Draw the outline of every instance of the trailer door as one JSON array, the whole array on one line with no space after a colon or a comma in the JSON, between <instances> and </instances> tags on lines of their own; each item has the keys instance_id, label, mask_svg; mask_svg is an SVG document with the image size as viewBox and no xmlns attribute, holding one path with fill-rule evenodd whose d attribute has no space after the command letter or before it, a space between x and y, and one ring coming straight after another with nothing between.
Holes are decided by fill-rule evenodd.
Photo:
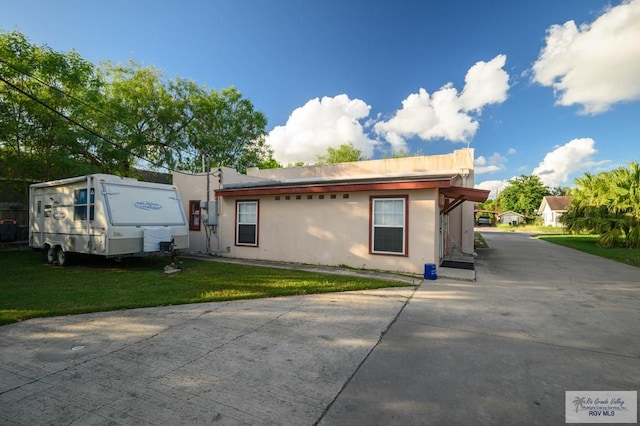
<instances>
[{"instance_id":1,"label":"trailer door","mask_svg":"<svg viewBox=\"0 0 640 426\"><path fill-rule=\"evenodd\" d=\"M30 230L32 241L31 243L33 247L42 247L44 243L44 221L45 211L43 190L40 188L34 189L34 198L30 207L31 211L30 213L31 217L31 226Z\"/></svg>"}]
</instances>

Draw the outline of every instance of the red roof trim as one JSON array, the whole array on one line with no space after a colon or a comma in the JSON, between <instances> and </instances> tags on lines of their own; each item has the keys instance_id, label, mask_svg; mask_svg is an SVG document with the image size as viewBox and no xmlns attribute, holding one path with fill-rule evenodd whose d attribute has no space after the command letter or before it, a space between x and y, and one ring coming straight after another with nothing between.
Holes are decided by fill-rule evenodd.
<instances>
[{"instance_id":1,"label":"red roof trim","mask_svg":"<svg viewBox=\"0 0 640 426\"><path fill-rule=\"evenodd\" d=\"M424 189L447 188L451 186L450 178L440 180L411 181L399 182L388 182L368 183L354 184L356 183L334 184L329 184L301 185L281 187L255 187L224 189L216 190L216 195L224 196L252 196L271 195L294 194L322 193L339 192L359 192L382 191L415 190Z\"/></svg>"},{"instance_id":2,"label":"red roof trim","mask_svg":"<svg viewBox=\"0 0 640 426\"><path fill-rule=\"evenodd\" d=\"M479 202L485 202L491 191L464 187L452 186L450 187L440 189L440 193L446 197L445 203L441 208L441 214L447 214L462 204L466 201Z\"/></svg>"},{"instance_id":3,"label":"red roof trim","mask_svg":"<svg viewBox=\"0 0 640 426\"><path fill-rule=\"evenodd\" d=\"M482 202L486 201L490 193L489 190L461 187L455 186L450 187L441 189L440 192L448 198L460 198L464 201Z\"/></svg>"}]
</instances>

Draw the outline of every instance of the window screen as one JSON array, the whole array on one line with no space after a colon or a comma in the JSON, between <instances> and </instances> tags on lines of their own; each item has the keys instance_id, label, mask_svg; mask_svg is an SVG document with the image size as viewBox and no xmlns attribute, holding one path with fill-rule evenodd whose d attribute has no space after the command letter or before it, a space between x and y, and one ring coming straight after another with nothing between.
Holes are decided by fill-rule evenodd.
<instances>
[{"instance_id":1,"label":"window screen","mask_svg":"<svg viewBox=\"0 0 640 426\"><path fill-rule=\"evenodd\" d=\"M236 245L251 245L256 246L257 244L258 208L258 201L238 201L237 206L236 235Z\"/></svg>"},{"instance_id":2,"label":"window screen","mask_svg":"<svg viewBox=\"0 0 640 426\"><path fill-rule=\"evenodd\" d=\"M371 251L375 253L382 253L405 254L406 224L406 217L405 198L372 199L372 244Z\"/></svg>"}]
</instances>

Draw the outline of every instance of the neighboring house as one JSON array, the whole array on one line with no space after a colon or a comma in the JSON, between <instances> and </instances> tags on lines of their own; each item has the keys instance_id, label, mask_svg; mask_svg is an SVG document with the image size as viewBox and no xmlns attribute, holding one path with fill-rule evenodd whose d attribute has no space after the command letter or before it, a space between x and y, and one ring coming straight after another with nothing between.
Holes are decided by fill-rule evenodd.
<instances>
[{"instance_id":1,"label":"neighboring house","mask_svg":"<svg viewBox=\"0 0 640 426\"><path fill-rule=\"evenodd\" d=\"M564 226L561 220L562 215L567 211L567 208L571 202L572 196L545 196L542 201L537 213L542 217L544 226L548 226L559 227Z\"/></svg>"},{"instance_id":2,"label":"neighboring house","mask_svg":"<svg viewBox=\"0 0 640 426\"><path fill-rule=\"evenodd\" d=\"M437 264L448 255L472 254L474 250L474 233L473 202L485 201L490 192L473 188L473 149L462 149L446 155L400 158L314 166L259 170L249 168L245 176L232 169L220 168L213 173L192 174L174 173L173 182L179 188L184 205L190 217L190 251L239 258L327 265L344 265L355 268L422 273L426 264Z\"/></svg>"},{"instance_id":3,"label":"neighboring house","mask_svg":"<svg viewBox=\"0 0 640 426\"><path fill-rule=\"evenodd\" d=\"M512 225L517 225L525 222L525 216L516 212L510 211L500 213L497 217L498 222L500 223Z\"/></svg>"}]
</instances>

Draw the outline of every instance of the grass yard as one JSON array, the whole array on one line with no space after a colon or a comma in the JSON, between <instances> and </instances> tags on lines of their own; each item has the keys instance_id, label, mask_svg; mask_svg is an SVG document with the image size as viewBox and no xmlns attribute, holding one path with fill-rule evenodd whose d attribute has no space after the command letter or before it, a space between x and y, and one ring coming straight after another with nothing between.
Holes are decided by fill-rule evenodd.
<instances>
[{"instance_id":1,"label":"grass yard","mask_svg":"<svg viewBox=\"0 0 640 426\"><path fill-rule=\"evenodd\" d=\"M553 227L549 226L544 226L532 224L524 224L513 226L506 224L499 223L496 227L502 231L507 232L529 232L556 234L564 228Z\"/></svg>"},{"instance_id":2,"label":"grass yard","mask_svg":"<svg viewBox=\"0 0 640 426\"><path fill-rule=\"evenodd\" d=\"M481 234L480 232L474 232L474 247L475 249L482 248L487 248L489 247L484 238Z\"/></svg>"},{"instance_id":3,"label":"grass yard","mask_svg":"<svg viewBox=\"0 0 640 426\"><path fill-rule=\"evenodd\" d=\"M270 297L406 286L402 283L348 276L322 274L303 271L193 260L182 260L182 272L174 275L164 275L163 267L170 261L165 258L135 258L125 259L120 263L99 258L83 259L82 263L63 268L46 264L40 254L28 251L0 253L0 270L3 275L0 286L0 325L37 317L63 315L146 307Z\"/></svg>"},{"instance_id":4,"label":"grass yard","mask_svg":"<svg viewBox=\"0 0 640 426\"><path fill-rule=\"evenodd\" d=\"M536 235L537 238L557 244L572 248L633 266L640 267L640 249L618 248L602 248L597 245L598 235L564 235Z\"/></svg>"}]
</instances>

